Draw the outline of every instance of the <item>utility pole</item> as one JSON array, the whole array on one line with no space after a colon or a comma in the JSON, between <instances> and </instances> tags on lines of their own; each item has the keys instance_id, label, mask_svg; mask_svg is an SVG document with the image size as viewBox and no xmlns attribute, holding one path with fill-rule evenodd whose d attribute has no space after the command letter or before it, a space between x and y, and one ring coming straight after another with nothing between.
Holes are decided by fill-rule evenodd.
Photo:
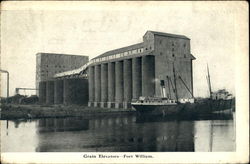
<instances>
[{"instance_id":1,"label":"utility pole","mask_svg":"<svg viewBox=\"0 0 250 164\"><path fill-rule=\"evenodd\" d=\"M0 69L0 72L8 74L7 75L7 100L9 97L9 72L5 70Z\"/></svg>"}]
</instances>

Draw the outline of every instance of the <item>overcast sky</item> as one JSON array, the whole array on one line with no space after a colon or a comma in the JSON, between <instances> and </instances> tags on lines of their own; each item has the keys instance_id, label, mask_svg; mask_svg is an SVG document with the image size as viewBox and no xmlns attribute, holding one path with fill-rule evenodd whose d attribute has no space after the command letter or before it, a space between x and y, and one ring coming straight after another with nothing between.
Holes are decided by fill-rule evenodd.
<instances>
[{"instance_id":1,"label":"overcast sky","mask_svg":"<svg viewBox=\"0 0 250 164\"><path fill-rule=\"evenodd\" d=\"M235 94L235 66L236 58L246 55L239 51L237 39L239 38L242 23L246 23L247 19L246 15L247 11L246 4L243 2L235 4L237 2L138 2L63 2L58 3L54 2L40 2L33 3L32 6L30 2L6 2L2 5L1 22L1 68L10 71L10 95L13 95L16 87L35 87L36 53L40 52L53 53L61 53L81 55L88 55L90 59L95 57L106 51L137 43L142 42L142 37L147 30L151 30L177 34L185 35L191 39L191 53L197 58L193 63L194 91L195 96L208 96L208 88L206 80L206 64L209 64L212 86L213 91L224 88ZM6 83L5 75L2 73L1 88L1 96L6 96Z\"/></svg>"}]
</instances>

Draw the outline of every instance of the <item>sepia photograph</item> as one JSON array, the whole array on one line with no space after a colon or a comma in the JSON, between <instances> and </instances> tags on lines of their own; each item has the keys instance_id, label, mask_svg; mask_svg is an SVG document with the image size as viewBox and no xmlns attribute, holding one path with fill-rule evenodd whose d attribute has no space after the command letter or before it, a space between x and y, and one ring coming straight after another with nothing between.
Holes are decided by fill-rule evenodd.
<instances>
[{"instance_id":1,"label":"sepia photograph","mask_svg":"<svg viewBox=\"0 0 250 164\"><path fill-rule=\"evenodd\" d=\"M104 1L5 1L1 3L1 28L0 39L1 43L0 62L0 95L1 163L162 163L249 163L249 89L248 4L242 1Z\"/></svg>"}]
</instances>

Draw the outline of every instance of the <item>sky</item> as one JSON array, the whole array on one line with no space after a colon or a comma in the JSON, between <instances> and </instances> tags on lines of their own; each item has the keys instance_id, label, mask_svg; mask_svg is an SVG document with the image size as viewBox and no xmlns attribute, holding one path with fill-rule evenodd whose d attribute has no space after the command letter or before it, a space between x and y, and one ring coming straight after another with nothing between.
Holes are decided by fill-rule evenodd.
<instances>
[{"instance_id":1,"label":"sky","mask_svg":"<svg viewBox=\"0 0 250 164\"><path fill-rule=\"evenodd\" d=\"M191 52L197 59L193 61L194 95L197 97L204 97L208 96L208 87L206 79L206 65L209 65L212 86L212 90L225 89L234 94L235 94L235 87L237 59L249 55L240 49L238 43L243 38L242 31L247 31L247 5L243 2L137 2L133 1L129 2L60 2L22 2L6 2L2 3L1 24L1 69L8 70L10 74L10 95L14 95L16 87L22 87L35 88L36 53L40 52L53 53L60 53L80 55L87 55L90 59L110 50L137 43L142 42L142 36L149 30L185 35L191 39ZM6 75L1 73L1 96L6 96Z\"/></svg>"}]
</instances>

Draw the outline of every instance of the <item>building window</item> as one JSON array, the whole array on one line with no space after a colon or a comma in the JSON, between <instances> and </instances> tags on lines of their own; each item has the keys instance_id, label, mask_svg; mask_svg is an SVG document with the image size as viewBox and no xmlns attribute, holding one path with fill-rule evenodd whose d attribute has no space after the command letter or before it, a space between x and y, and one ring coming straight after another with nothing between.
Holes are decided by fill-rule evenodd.
<instances>
[{"instance_id":1,"label":"building window","mask_svg":"<svg viewBox=\"0 0 250 164\"><path fill-rule=\"evenodd\" d=\"M186 54L184 54L184 58L186 58Z\"/></svg>"},{"instance_id":2,"label":"building window","mask_svg":"<svg viewBox=\"0 0 250 164\"><path fill-rule=\"evenodd\" d=\"M183 46L186 47L186 46L185 42Z\"/></svg>"},{"instance_id":3,"label":"building window","mask_svg":"<svg viewBox=\"0 0 250 164\"><path fill-rule=\"evenodd\" d=\"M172 46L174 46L174 43L172 41Z\"/></svg>"},{"instance_id":4,"label":"building window","mask_svg":"<svg viewBox=\"0 0 250 164\"><path fill-rule=\"evenodd\" d=\"M175 57L175 54L172 54L172 57Z\"/></svg>"},{"instance_id":5,"label":"building window","mask_svg":"<svg viewBox=\"0 0 250 164\"><path fill-rule=\"evenodd\" d=\"M162 40L159 40L159 44L162 44Z\"/></svg>"},{"instance_id":6,"label":"building window","mask_svg":"<svg viewBox=\"0 0 250 164\"><path fill-rule=\"evenodd\" d=\"M160 53L161 57L163 54L161 51Z\"/></svg>"},{"instance_id":7,"label":"building window","mask_svg":"<svg viewBox=\"0 0 250 164\"><path fill-rule=\"evenodd\" d=\"M132 50L132 54L136 54L137 52L137 50Z\"/></svg>"}]
</instances>

